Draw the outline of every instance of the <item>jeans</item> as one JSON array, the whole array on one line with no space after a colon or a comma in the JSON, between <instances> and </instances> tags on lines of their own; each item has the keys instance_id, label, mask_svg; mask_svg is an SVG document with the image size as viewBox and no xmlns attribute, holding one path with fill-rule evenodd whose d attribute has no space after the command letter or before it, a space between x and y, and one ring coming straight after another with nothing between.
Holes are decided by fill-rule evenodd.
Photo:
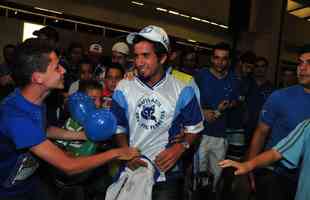
<instances>
[{"instance_id":1,"label":"jeans","mask_svg":"<svg viewBox=\"0 0 310 200\"><path fill-rule=\"evenodd\" d=\"M177 179L175 180L170 180L166 182L160 182L155 184L153 188L152 199L153 200L182 200L184 195L183 190L184 190L183 185L183 180L181 179Z\"/></svg>"}]
</instances>

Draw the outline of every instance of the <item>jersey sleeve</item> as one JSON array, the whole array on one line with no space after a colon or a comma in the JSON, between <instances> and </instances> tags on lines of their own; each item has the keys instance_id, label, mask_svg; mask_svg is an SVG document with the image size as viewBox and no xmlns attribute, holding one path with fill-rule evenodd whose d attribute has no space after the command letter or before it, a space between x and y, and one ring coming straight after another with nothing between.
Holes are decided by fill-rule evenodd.
<instances>
[{"instance_id":1,"label":"jersey sleeve","mask_svg":"<svg viewBox=\"0 0 310 200\"><path fill-rule=\"evenodd\" d=\"M298 167L299 164L302 157L304 153L305 147L305 142L307 139L309 134L308 133L310 130L310 122L309 120L305 120L298 125L288 136L284 138L275 146L273 148L281 154L283 158L281 162L287 167L290 168L294 168Z\"/></svg>"},{"instance_id":2,"label":"jersey sleeve","mask_svg":"<svg viewBox=\"0 0 310 200\"><path fill-rule=\"evenodd\" d=\"M192 87L188 86L182 90L178 100L177 102L176 111L176 115L180 115L182 120L181 119L181 124L182 124L185 130L184 129L185 132L195 134L200 132L204 129L203 122L203 118L200 106L197 100L194 89Z\"/></svg>"},{"instance_id":3,"label":"jersey sleeve","mask_svg":"<svg viewBox=\"0 0 310 200\"><path fill-rule=\"evenodd\" d=\"M39 144L46 140L46 133L41 127L37 125L31 120L25 117L17 116L7 119L5 123L7 124L7 130L6 134L12 141L16 146L17 149L21 149L34 146Z\"/></svg>"},{"instance_id":4,"label":"jersey sleeve","mask_svg":"<svg viewBox=\"0 0 310 200\"><path fill-rule=\"evenodd\" d=\"M275 122L275 121L278 117L276 116L278 116L281 109L280 106L281 101L279 98L279 94L276 92L269 97L263 106L263 107L260 114L260 119L259 121L264 123L271 127Z\"/></svg>"},{"instance_id":5,"label":"jersey sleeve","mask_svg":"<svg viewBox=\"0 0 310 200\"><path fill-rule=\"evenodd\" d=\"M117 127L116 134L124 133L128 133L128 120L127 116L128 112L128 106L127 101L122 91L120 90L116 90L113 95L112 100L112 105L111 109L113 113L116 117L117 121Z\"/></svg>"}]
</instances>

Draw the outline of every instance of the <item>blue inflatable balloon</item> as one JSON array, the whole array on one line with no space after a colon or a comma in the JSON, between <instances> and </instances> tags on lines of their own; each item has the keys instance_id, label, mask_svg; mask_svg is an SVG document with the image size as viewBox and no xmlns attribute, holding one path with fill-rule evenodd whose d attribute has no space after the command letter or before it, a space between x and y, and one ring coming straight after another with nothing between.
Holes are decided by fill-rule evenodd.
<instances>
[{"instance_id":1,"label":"blue inflatable balloon","mask_svg":"<svg viewBox=\"0 0 310 200\"><path fill-rule=\"evenodd\" d=\"M89 139L93 141L103 141L108 139L112 137L112 135L116 132L117 122L115 117L112 112L107 109L97 109L88 115L84 127L85 132L88 138Z\"/></svg>"},{"instance_id":2,"label":"blue inflatable balloon","mask_svg":"<svg viewBox=\"0 0 310 200\"><path fill-rule=\"evenodd\" d=\"M76 92L69 96L68 101L68 106L71 117L81 125L84 126L87 117L92 111L96 110L96 107L93 101L89 96L82 92Z\"/></svg>"}]
</instances>

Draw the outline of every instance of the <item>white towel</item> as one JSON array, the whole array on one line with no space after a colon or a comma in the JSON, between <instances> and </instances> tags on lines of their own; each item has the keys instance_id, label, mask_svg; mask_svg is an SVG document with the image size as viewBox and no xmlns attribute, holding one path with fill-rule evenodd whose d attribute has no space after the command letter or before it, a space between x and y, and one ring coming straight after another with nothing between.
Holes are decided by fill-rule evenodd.
<instances>
[{"instance_id":1,"label":"white towel","mask_svg":"<svg viewBox=\"0 0 310 200\"><path fill-rule=\"evenodd\" d=\"M154 174L155 170L153 164L151 164L149 160L142 159L148 163L148 167L140 167L133 171L127 167L121 174L119 178L116 182L109 186L107 191L105 200L152 200L152 191L154 183Z\"/></svg>"}]
</instances>

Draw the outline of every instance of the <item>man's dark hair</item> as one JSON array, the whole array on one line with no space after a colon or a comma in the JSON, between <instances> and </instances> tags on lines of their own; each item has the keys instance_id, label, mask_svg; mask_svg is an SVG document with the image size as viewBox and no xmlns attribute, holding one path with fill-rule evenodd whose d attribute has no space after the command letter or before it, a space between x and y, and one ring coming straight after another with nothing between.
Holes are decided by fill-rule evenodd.
<instances>
[{"instance_id":1,"label":"man's dark hair","mask_svg":"<svg viewBox=\"0 0 310 200\"><path fill-rule=\"evenodd\" d=\"M231 49L229 44L224 42L220 42L220 43L215 44L212 50L212 55L214 55L215 50L224 50L229 52L229 55L230 57Z\"/></svg>"},{"instance_id":2,"label":"man's dark hair","mask_svg":"<svg viewBox=\"0 0 310 200\"><path fill-rule=\"evenodd\" d=\"M310 44L304 44L303 46L299 48L298 52L299 54L310 53Z\"/></svg>"},{"instance_id":3,"label":"man's dark hair","mask_svg":"<svg viewBox=\"0 0 310 200\"><path fill-rule=\"evenodd\" d=\"M84 64L89 64L91 67L92 72L94 70L94 66L92 62L87 58L85 58L81 60L78 65L79 69L79 73L81 70L81 66Z\"/></svg>"},{"instance_id":4,"label":"man's dark hair","mask_svg":"<svg viewBox=\"0 0 310 200\"><path fill-rule=\"evenodd\" d=\"M243 63L255 64L256 60L257 60L256 57L255 53L251 51L247 51L240 56L240 61Z\"/></svg>"},{"instance_id":5,"label":"man's dark hair","mask_svg":"<svg viewBox=\"0 0 310 200\"><path fill-rule=\"evenodd\" d=\"M268 60L264 57L257 57L256 59L256 63L262 61L266 64L263 66L268 67L269 65L269 64Z\"/></svg>"},{"instance_id":6,"label":"man's dark hair","mask_svg":"<svg viewBox=\"0 0 310 200\"><path fill-rule=\"evenodd\" d=\"M125 73L125 71L121 64L117 63L113 63L106 65L106 72L105 74L107 75L110 69L116 69L120 71L122 76L123 77Z\"/></svg>"},{"instance_id":7,"label":"man's dark hair","mask_svg":"<svg viewBox=\"0 0 310 200\"><path fill-rule=\"evenodd\" d=\"M8 44L3 47L3 52L7 49L11 48L14 49L16 48L16 46L12 44Z\"/></svg>"},{"instance_id":8,"label":"man's dark hair","mask_svg":"<svg viewBox=\"0 0 310 200\"><path fill-rule=\"evenodd\" d=\"M21 87L25 86L31 82L31 77L34 72L45 72L50 62L49 53L50 53L56 50L46 41L35 38L31 38L26 40L26 41L16 47L13 74L13 78L17 85Z\"/></svg>"},{"instance_id":9,"label":"man's dark hair","mask_svg":"<svg viewBox=\"0 0 310 200\"><path fill-rule=\"evenodd\" d=\"M98 81L94 80L81 80L79 83L79 89L78 91L86 93L88 90L99 89L97 90L102 90L102 86Z\"/></svg>"},{"instance_id":10,"label":"man's dark hair","mask_svg":"<svg viewBox=\"0 0 310 200\"><path fill-rule=\"evenodd\" d=\"M69 45L68 50L69 55L72 51L74 49L78 48L83 50L84 48L82 44L77 42L73 42Z\"/></svg>"},{"instance_id":11,"label":"man's dark hair","mask_svg":"<svg viewBox=\"0 0 310 200\"><path fill-rule=\"evenodd\" d=\"M164 46L164 45L159 42L155 42L138 35L134 38L133 42L133 46L134 45L142 41L146 41L152 43L154 47L155 53L160 59L164 54L168 55L168 51L167 50Z\"/></svg>"}]
</instances>

